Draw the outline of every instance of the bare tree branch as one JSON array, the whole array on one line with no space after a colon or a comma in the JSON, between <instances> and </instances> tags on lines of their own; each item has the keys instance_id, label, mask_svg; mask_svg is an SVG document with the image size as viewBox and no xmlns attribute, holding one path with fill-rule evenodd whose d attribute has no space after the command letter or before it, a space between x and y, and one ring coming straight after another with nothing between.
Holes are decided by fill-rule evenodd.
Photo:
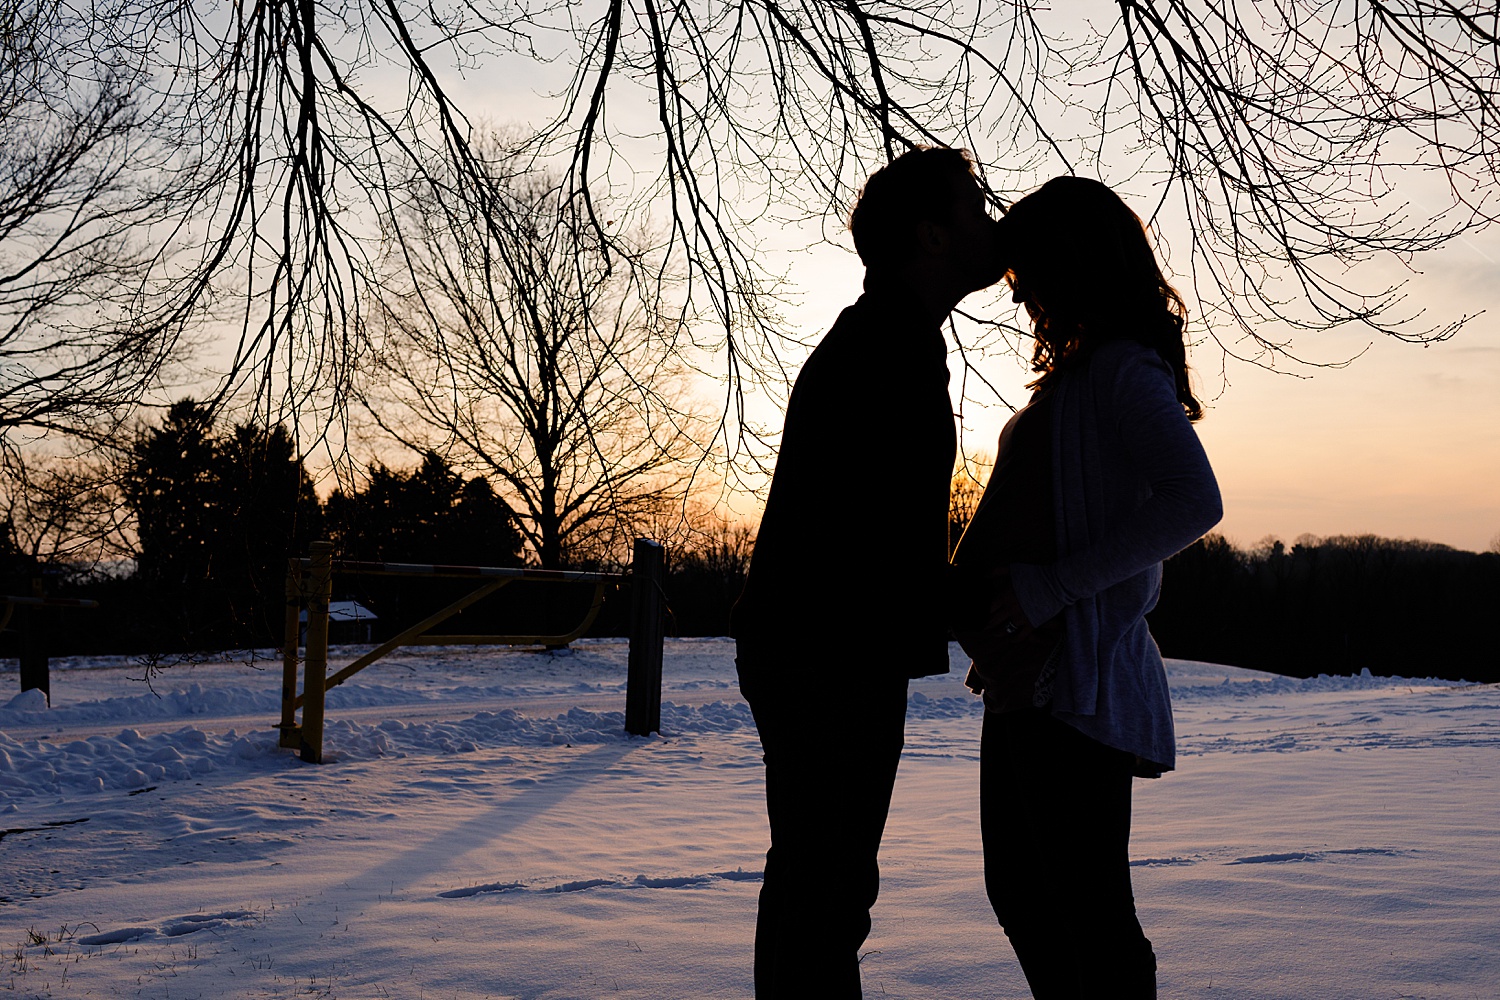
<instances>
[{"instance_id":1,"label":"bare tree branch","mask_svg":"<svg viewBox=\"0 0 1500 1000\"><path fill-rule=\"evenodd\" d=\"M426 229L412 227L411 191L426 191L422 217L481 234L458 249L504 256L528 221L494 191L489 163L454 88L459 80L547 66L565 78L519 162L561 171L561 202L579 205L576 237L611 275L618 267L668 353L725 380L718 446L737 457L758 437L744 412L747 385L784 382L787 339L778 274L767 272L764 241L806 225L837 229L866 175L913 144L967 145L982 159L997 204L1056 172L1090 172L1155 205L1155 222L1189 234L1175 266L1195 291L1197 315L1226 351L1267 364L1293 355L1292 337L1352 324L1406 341L1449 338L1467 317L1427 315L1360 265L1382 259L1413 267L1419 256L1496 221L1500 12L1477 0L1128 0L1092 5L898 0L737 0L724 4L458 0L441 9L415 0L95 0L81 8L51 0L0 0L0 119L8 139L0 164L0 425L60 426L141 398L197 331L235 330L227 357L215 359L219 401L235 399L323 431L343 421L383 343L382 298L416 278ZM1002 328L988 327L965 346L972 358L1010 347ZM660 232L661 245L643 259L623 233Z\"/></svg>"},{"instance_id":2,"label":"bare tree branch","mask_svg":"<svg viewBox=\"0 0 1500 1000\"><path fill-rule=\"evenodd\" d=\"M362 399L377 426L414 450L435 449L484 474L513 508L533 558L546 568L623 558L633 533L677 505L712 436L684 393L688 372L676 357L673 333L659 329L638 294L637 275L652 271L649 247L611 232L612 263L606 257L589 215L609 208L607 201L570 199L542 174L517 172L512 157L492 143L493 190L482 204L505 212L512 228L491 230L477 217L455 220L442 204L443 185L416 185L408 194L407 240L392 258L381 317L385 345L374 361L378 379Z\"/></svg>"}]
</instances>

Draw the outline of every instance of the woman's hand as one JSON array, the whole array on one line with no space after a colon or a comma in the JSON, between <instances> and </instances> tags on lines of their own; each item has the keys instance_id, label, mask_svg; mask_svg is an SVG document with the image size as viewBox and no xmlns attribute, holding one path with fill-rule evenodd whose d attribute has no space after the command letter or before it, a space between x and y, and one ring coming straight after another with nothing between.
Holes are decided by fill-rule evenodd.
<instances>
[{"instance_id":1,"label":"woman's hand","mask_svg":"<svg viewBox=\"0 0 1500 1000\"><path fill-rule=\"evenodd\" d=\"M1062 637L1062 622L1058 617L1033 627L1022 609L1007 568L1003 567L986 574L983 609L977 616L974 631L955 630L956 639L973 660L964 682L977 693L987 690L1004 691L1012 688L1019 692L1020 704L1028 703L1037 674Z\"/></svg>"},{"instance_id":2,"label":"woman's hand","mask_svg":"<svg viewBox=\"0 0 1500 1000\"><path fill-rule=\"evenodd\" d=\"M1019 645L1031 636L1035 630L1026 617L1013 586L1008 566L1000 566L989 573L985 582L985 588L990 597L981 619L981 629L1005 645Z\"/></svg>"},{"instance_id":3,"label":"woman's hand","mask_svg":"<svg viewBox=\"0 0 1500 1000\"><path fill-rule=\"evenodd\" d=\"M1008 658L1012 653L1026 647L1036 632L1025 616L1011 582L1008 567L1001 566L962 582L968 593L963 595L961 610L954 625L954 635L966 652L976 660L987 661Z\"/></svg>"}]
</instances>

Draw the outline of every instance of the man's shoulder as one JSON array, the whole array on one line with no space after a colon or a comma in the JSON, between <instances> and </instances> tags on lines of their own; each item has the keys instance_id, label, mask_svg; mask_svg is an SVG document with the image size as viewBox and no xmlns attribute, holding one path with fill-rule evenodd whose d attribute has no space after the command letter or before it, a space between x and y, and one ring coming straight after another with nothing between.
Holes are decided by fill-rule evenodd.
<instances>
[{"instance_id":1,"label":"man's shoulder","mask_svg":"<svg viewBox=\"0 0 1500 1000\"><path fill-rule=\"evenodd\" d=\"M941 326L933 323L925 317L914 299L895 290L868 290L853 303L843 309L815 349L812 355L861 358L872 364L895 363L908 366L916 357L947 356Z\"/></svg>"},{"instance_id":2,"label":"man's shoulder","mask_svg":"<svg viewBox=\"0 0 1500 1000\"><path fill-rule=\"evenodd\" d=\"M815 346L804 362L796 382L800 384L819 379L824 371L846 371L850 365L871 355L868 333L871 325L868 308L864 305L862 298L842 310L832 325Z\"/></svg>"},{"instance_id":3,"label":"man's shoulder","mask_svg":"<svg viewBox=\"0 0 1500 1000\"><path fill-rule=\"evenodd\" d=\"M815 351L821 350L825 353L833 353L851 348L860 335L875 325L872 309L865 296L861 296L858 300L842 309L832 325L819 343Z\"/></svg>"}]
</instances>

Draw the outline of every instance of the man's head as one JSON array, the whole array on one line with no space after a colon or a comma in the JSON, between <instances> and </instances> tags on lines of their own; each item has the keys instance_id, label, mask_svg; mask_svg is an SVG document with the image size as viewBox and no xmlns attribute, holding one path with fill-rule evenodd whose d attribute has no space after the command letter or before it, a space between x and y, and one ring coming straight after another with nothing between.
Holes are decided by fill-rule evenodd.
<instances>
[{"instance_id":1,"label":"man's head","mask_svg":"<svg viewBox=\"0 0 1500 1000\"><path fill-rule=\"evenodd\" d=\"M964 294L998 281L1003 271L995 243L995 224L985 212L985 198L973 172L973 163L965 149L917 148L903 154L869 177L851 214L850 227L859 256L869 271L896 272L914 264L941 269Z\"/></svg>"}]
</instances>

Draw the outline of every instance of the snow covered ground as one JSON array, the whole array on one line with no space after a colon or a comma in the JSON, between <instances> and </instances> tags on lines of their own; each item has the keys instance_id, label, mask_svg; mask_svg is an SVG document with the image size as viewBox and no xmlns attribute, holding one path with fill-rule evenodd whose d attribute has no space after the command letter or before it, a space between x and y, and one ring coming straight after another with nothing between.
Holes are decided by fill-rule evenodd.
<instances>
[{"instance_id":1,"label":"snow covered ground","mask_svg":"<svg viewBox=\"0 0 1500 1000\"><path fill-rule=\"evenodd\" d=\"M662 736L640 739L622 735L626 645L602 640L550 655L498 648L418 649L387 659L329 695L328 765L310 766L276 746L279 665L222 663L176 667L148 689L129 659L54 662L52 709L28 693L0 709L0 996L200 998L747 998L751 994L751 934L766 838L756 730L734 682L732 643L686 639L667 644ZM1171 662L1181 768L1160 781L1136 783L1135 883L1142 920L1158 951L1163 998L1500 999L1500 688L1363 675L1301 681L1201 663ZM907 747L882 855L883 888L863 966L866 997L961 1000L1029 995L981 890L976 796L979 705L960 685L963 661L954 647L954 674L914 684ZM837 710L842 677L807 677L807 697ZM0 675L6 700L18 687L13 664Z\"/></svg>"}]
</instances>

